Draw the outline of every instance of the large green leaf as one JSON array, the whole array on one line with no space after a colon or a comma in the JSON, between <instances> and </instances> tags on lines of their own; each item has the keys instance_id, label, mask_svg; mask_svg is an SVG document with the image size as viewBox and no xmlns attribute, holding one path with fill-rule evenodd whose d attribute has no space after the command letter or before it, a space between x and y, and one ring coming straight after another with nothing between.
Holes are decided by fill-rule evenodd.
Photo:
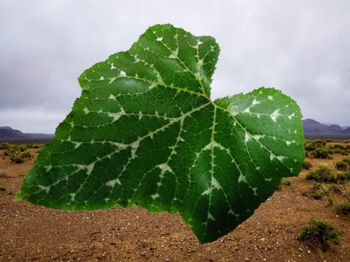
<instances>
[{"instance_id":1,"label":"large green leaf","mask_svg":"<svg viewBox=\"0 0 350 262\"><path fill-rule=\"evenodd\" d=\"M304 158L303 147L303 136L300 111L296 103L276 89L260 88L248 94L242 94L210 101L210 82L220 50L214 39L207 36L196 37L181 29L168 25L157 25L149 28L129 50L112 55L105 61L94 65L80 76L79 81L83 90L81 97L76 100L72 111L58 127L54 138L40 153L34 166L26 177L17 197L39 205L55 208L73 210L89 210L114 207L119 204L125 207L136 205L144 207L151 211L179 212L202 243L212 241L233 229L252 214L256 208L274 192L282 177L298 175Z\"/></svg>"}]
</instances>

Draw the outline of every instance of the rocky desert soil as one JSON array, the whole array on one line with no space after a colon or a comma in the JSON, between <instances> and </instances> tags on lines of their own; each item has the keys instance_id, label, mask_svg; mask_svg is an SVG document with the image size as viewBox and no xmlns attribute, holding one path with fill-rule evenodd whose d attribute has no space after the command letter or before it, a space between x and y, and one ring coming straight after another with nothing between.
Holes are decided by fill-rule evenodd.
<instances>
[{"instance_id":1,"label":"rocky desert soil","mask_svg":"<svg viewBox=\"0 0 350 262\"><path fill-rule=\"evenodd\" d=\"M89 212L71 212L54 210L16 201L15 197L24 177L33 165L38 149L29 149L33 157L23 163L17 164L12 161L0 151L0 261L161 261L350 261L350 221L348 216L338 215L327 199L315 200L308 195L313 186L312 182L305 180L305 174L310 171L303 170L297 178L289 178L290 186L284 185L259 207L253 215L229 234L212 243L201 245L179 216L166 213L150 213L144 209L138 207L126 209L119 207L108 210ZM332 245L329 251L323 252L319 247L297 239L300 228L308 222L312 218L324 219L343 232L340 245ZM313 165L312 170L322 163L331 164L345 157L334 153L333 159L308 159Z\"/></svg>"}]
</instances>

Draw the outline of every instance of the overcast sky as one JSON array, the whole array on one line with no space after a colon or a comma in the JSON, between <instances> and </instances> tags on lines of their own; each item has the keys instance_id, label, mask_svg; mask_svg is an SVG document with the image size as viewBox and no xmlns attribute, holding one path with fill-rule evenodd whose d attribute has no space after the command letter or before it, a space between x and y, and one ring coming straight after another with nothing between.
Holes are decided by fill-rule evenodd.
<instances>
[{"instance_id":1,"label":"overcast sky","mask_svg":"<svg viewBox=\"0 0 350 262\"><path fill-rule=\"evenodd\" d=\"M106 59L110 54L127 49L151 25L158 23L171 23L196 35L213 35L222 48L212 86L212 97L216 98L241 92L247 92L261 86L273 86L279 88L296 100L301 107L304 117L344 125L350 125L350 0L344 0L295 0L291 1L269 0L194 1L194 0L159 1L145 0L136 1L66 0L27 1L0 0L0 126L6 125L27 132L53 132L69 111L76 97L80 96L80 88L76 79L82 71L95 63Z\"/></svg>"}]
</instances>

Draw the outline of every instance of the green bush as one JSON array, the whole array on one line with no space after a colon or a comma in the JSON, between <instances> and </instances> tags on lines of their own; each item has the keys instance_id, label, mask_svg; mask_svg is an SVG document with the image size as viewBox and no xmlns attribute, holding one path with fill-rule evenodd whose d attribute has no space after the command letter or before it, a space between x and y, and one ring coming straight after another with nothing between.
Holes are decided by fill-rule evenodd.
<instances>
[{"instance_id":1,"label":"green bush","mask_svg":"<svg viewBox=\"0 0 350 262\"><path fill-rule=\"evenodd\" d=\"M277 190L281 190L282 188L282 186L289 186L291 185L291 181L285 178L282 178L279 185L278 184Z\"/></svg>"},{"instance_id":2,"label":"green bush","mask_svg":"<svg viewBox=\"0 0 350 262\"><path fill-rule=\"evenodd\" d=\"M325 189L323 188L321 184L316 183L316 184L313 185L313 187L312 191L310 195L313 199L317 200L321 200L326 193Z\"/></svg>"},{"instance_id":3,"label":"green bush","mask_svg":"<svg viewBox=\"0 0 350 262\"><path fill-rule=\"evenodd\" d=\"M306 161L304 161L303 165L303 169L306 169L307 170L311 168L312 166L312 164L310 162Z\"/></svg>"},{"instance_id":4,"label":"green bush","mask_svg":"<svg viewBox=\"0 0 350 262\"><path fill-rule=\"evenodd\" d=\"M22 153L18 152L15 152L9 155L11 161L17 163L17 164L22 163L26 160L30 158L31 158L31 156L30 152L26 151Z\"/></svg>"},{"instance_id":5,"label":"green bush","mask_svg":"<svg viewBox=\"0 0 350 262\"><path fill-rule=\"evenodd\" d=\"M342 161L346 163L350 166L350 159L346 158L345 157Z\"/></svg>"},{"instance_id":6,"label":"green bush","mask_svg":"<svg viewBox=\"0 0 350 262\"><path fill-rule=\"evenodd\" d=\"M329 191L334 193L341 194L343 193L342 189L339 185L335 184L333 184L329 187Z\"/></svg>"},{"instance_id":7,"label":"green bush","mask_svg":"<svg viewBox=\"0 0 350 262\"><path fill-rule=\"evenodd\" d=\"M298 238L299 240L304 241L309 241L317 245L321 245L321 247L323 251L327 251L329 248L329 241L333 242L334 244L339 245L341 241L340 238L341 232L332 226L332 225L325 221L321 220L311 219L308 224L302 227L299 233Z\"/></svg>"},{"instance_id":8,"label":"green bush","mask_svg":"<svg viewBox=\"0 0 350 262\"><path fill-rule=\"evenodd\" d=\"M344 170L342 171L350 170L350 159L345 158L345 159L342 160L336 163L335 165L338 170Z\"/></svg>"},{"instance_id":9,"label":"green bush","mask_svg":"<svg viewBox=\"0 0 350 262\"><path fill-rule=\"evenodd\" d=\"M346 215L350 215L350 201L346 201L348 202L343 202L336 205L335 208L337 213Z\"/></svg>"},{"instance_id":10,"label":"green bush","mask_svg":"<svg viewBox=\"0 0 350 262\"><path fill-rule=\"evenodd\" d=\"M321 200L323 198L324 194L325 194L323 190L319 189L315 190L313 193L312 191L311 197L316 200Z\"/></svg>"},{"instance_id":11,"label":"green bush","mask_svg":"<svg viewBox=\"0 0 350 262\"><path fill-rule=\"evenodd\" d=\"M321 165L319 168L314 171L310 172L306 175L306 179L308 180L312 180L317 182L334 183L343 183L349 181L350 181L350 171L346 171L336 174L331 167L325 165Z\"/></svg>"},{"instance_id":12,"label":"green bush","mask_svg":"<svg viewBox=\"0 0 350 262\"><path fill-rule=\"evenodd\" d=\"M347 146L339 144L334 144L336 145L331 146L331 150L332 149L347 150L348 149Z\"/></svg>"},{"instance_id":13,"label":"green bush","mask_svg":"<svg viewBox=\"0 0 350 262\"><path fill-rule=\"evenodd\" d=\"M4 143L0 143L0 150L8 150L9 149L11 145L9 143L5 142Z\"/></svg>"},{"instance_id":14,"label":"green bush","mask_svg":"<svg viewBox=\"0 0 350 262\"><path fill-rule=\"evenodd\" d=\"M313 180L317 182L335 182L337 181L336 177L337 178L332 169L328 166L323 165L319 167L315 171L311 172L306 175L306 179L309 180Z\"/></svg>"},{"instance_id":15,"label":"green bush","mask_svg":"<svg viewBox=\"0 0 350 262\"><path fill-rule=\"evenodd\" d=\"M337 174L336 178L337 182L346 182L350 180L350 171L344 171L346 172L342 172L338 174Z\"/></svg>"},{"instance_id":16,"label":"green bush","mask_svg":"<svg viewBox=\"0 0 350 262\"><path fill-rule=\"evenodd\" d=\"M24 161L24 157L23 159L20 155L16 154L17 155L11 155L10 158L11 161L17 163L17 164L25 162Z\"/></svg>"},{"instance_id":17,"label":"green bush","mask_svg":"<svg viewBox=\"0 0 350 262\"><path fill-rule=\"evenodd\" d=\"M18 145L15 147L17 151L23 152L27 150L27 146L25 145Z\"/></svg>"},{"instance_id":18,"label":"green bush","mask_svg":"<svg viewBox=\"0 0 350 262\"><path fill-rule=\"evenodd\" d=\"M10 156L10 160L13 162L18 163L16 164L23 163L25 161L25 157L24 159L20 154L14 154Z\"/></svg>"},{"instance_id":19,"label":"green bush","mask_svg":"<svg viewBox=\"0 0 350 262\"><path fill-rule=\"evenodd\" d=\"M322 140L307 140L305 143L304 148L305 146L305 151L313 151L318 148L321 148L326 146L326 141Z\"/></svg>"},{"instance_id":20,"label":"green bush","mask_svg":"<svg viewBox=\"0 0 350 262\"><path fill-rule=\"evenodd\" d=\"M336 144L330 147L330 148L334 154L335 153L336 153L344 155L348 155L350 152L350 146L348 145Z\"/></svg>"},{"instance_id":21,"label":"green bush","mask_svg":"<svg viewBox=\"0 0 350 262\"><path fill-rule=\"evenodd\" d=\"M291 181L285 178L282 178L281 183L282 181L282 184L286 186L290 186L291 185Z\"/></svg>"},{"instance_id":22,"label":"green bush","mask_svg":"<svg viewBox=\"0 0 350 262\"><path fill-rule=\"evenodd\" d=\"M20 155L24 158L29 159L31 156L30 152L26 151L27 152L24 152Z\"/></svg>"},{"instance_id":23,"label":"green bush","mask_svg":"<svg viewBox=\"0 0 350 262\"><path fill-rule=\"evenodd\" d=\"M10 156L16 153L16 149L15 148L10 146L9 148L4 151L4 155L9 156Z\"/></svg>"},{"instance_id":24,"label":"green bush","mask_svg":"<svg viewBox=\"0 0 350 262\"><path fill-rule=\"evenodd\" d=\"M340 161L341 162L337 162L335 165L336 169L341 170L347 170L348 168L348 164L346 162Z\"/></svg>"},{"instance_id":25,"label":"green bush","mask_svg":"<svg viewBox=\"0 0 350 262\"><path fill-rule=\"evenodd\" d=\"M331 152L325 147L321 147L323 148L317 148L309 153L310 156L314 158L318 158L325 159L331 158L330 156Z\"/></svg>"}]
</instances>

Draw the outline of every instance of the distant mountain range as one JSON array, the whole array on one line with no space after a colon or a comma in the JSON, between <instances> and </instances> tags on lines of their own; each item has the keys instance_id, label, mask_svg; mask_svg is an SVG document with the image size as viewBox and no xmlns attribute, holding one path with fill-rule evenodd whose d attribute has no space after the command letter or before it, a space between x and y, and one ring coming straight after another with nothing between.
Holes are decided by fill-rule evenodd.
<instances>
[{"instance_id":1,"label":"distant mountain range","mask_svg":"<svg viewBox=\"0 0 350 262\"><path fill-rule=\"evenodd\" d=\"M342 127L338 125L332 124L323 124L319 122L312 119L306 119L302 121L302 122L304 130L304 134L306 138L333 138L346 139L350 138L350 127Z\"/></svg>"},{"instance_id":2,"label":"distant mountain range","mask_svg":"<svg viewBox=\"0 0 350 262\"><path fill-rule=\"evenodd\" d=\"M306 138L331 138L346 139L350 139L350 127L342 127L338 125L332 124L323 124L319 122L312 119L306 119L302 121L304 130L304 134ZM36 142L34 141L42 142L46 142L52 139L54 135L53 134L31 133L24 133L18 130L14 129L10 127L5 126L0 128L0 141L25 142Z\"/></svg>"},{"instance_id":3,"label":"distant mountain range","mask_svg":"<svg viewBox=\"0 0 350 262\"><path fill-rule=\"evenodd\" d=\"M53 138L53 134L32 133L24 133L18 130L14 129L10 127L4 126L5 127L0 127L0 141L23 142L46 142L52 139Z\"/></svg>"}]
</instances>

